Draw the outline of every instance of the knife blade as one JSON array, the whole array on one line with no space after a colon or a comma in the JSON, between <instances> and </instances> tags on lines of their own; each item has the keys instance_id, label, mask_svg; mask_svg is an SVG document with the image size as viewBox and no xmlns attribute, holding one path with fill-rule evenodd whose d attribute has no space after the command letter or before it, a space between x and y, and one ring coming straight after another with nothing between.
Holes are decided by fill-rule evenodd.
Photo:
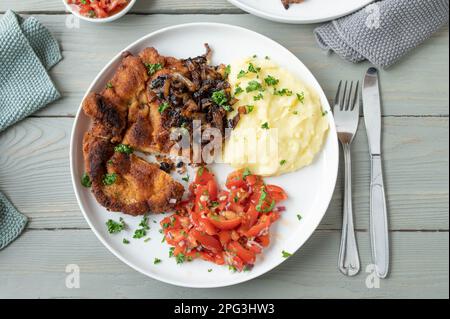
<instances>
[{"instance_id":1,"label":"knife blade","mask_svg":"<svg viewBox=\"0 0 450 319\"><path fill-rule=\"evenodd\" d=\"M376 275L380 278L386 278L388 274L390 253L389 248L389 240L387 210L384 186L381 153L381 100L380 95L378 70L375 68L369 68L364 78L362 94L364 118L368 138L371 164L370 201L370 231L372 254L372 259L375 266Z\"/></svg>"}]
</instances>

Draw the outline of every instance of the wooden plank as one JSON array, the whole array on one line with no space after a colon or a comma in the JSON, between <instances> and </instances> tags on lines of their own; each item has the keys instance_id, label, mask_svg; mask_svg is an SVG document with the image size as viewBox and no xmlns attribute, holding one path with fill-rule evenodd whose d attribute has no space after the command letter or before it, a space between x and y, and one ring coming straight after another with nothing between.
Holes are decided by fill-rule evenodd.
<instances>
[{"instance_id":1,"label":"wooden plank","mask_svg":"<svg viewBox=\"0 0 450 319\"><path fill-rule=\"evenodd\" d=\"M369 64L365 63L354 65L344 61L335 55L326 56L317 46L313 34L314 25L288 25L270 22L248 15L156 15L148 16L134 15L128 16L114 24L100 25L81 23L80 29L70 29L65 26L66 15L40 15L39 19L49 28L61 44L63 50L64 60L51 71L51 76L65 97L37 114L44 116L74 116L84 93L96 75L110 59L130 43L155 30L172 25L191 22L212 21L239 25L261 33L279 42L295 54L309 67L323 87L326 94L331 100L334 96L338 81L342 79L361 79ZM448 27L445 27L419 48L392 69L381 72L382 89L385 115L449 115L448 89L449 75L449 50Z\"/></svg>"},{"instance_id":2,"label":"wooden plank","mask_svg":"<svg viewBox=\"0 0 450 319\"><path fill-rule=\"evenodd\" d=\"M358 233L358 239L362 264L362 272L354 278L348 278L339 273L336 266L339 241L339 233L335 231L317 231L299 252L274 270L263 276L246 283L231 287L215 289L192 289L176 287L145 277L124 264L115 257L98 241L90 230L65 230L61 231L27 231L15 242L0 253L0 298L197 298L282 298L449 298L449 279L448 264L449 240L448 233L408 232L396 232L391 234L392 248L392 271L389 278L381 281L380 288L367 289L366 282L369 273L365 272L367 266L371 263L368 232ZM80 268L80 289L66 289L65 284L65 269L67 264L77 264ZM162 262L175 262L166 258Z\"/></svg>"},{"instance_id":3,"label":"wooden plank","mask_svg":"<svg viewBox=\"0 0 450 319\"><path fill-rule=\"evenodd\" d=\"M73 118L28 118L0 135L0 188L20 210L31 218L30 228L83 228L87 226L80 212L73 193L69 171L69 141ZM448 205L449 151L448 118L405 118L389 117L384 119L384 161L390 214L391 228L396 230L415 229L449 229ZM368 229L368 199L369 167L367 141L363 121L353 149L354 173L354 199L357 229ZM342 174L340 174L335 194L328 212L321 225L321 229L340 229L341 220L342 182Z\"/></svg>"},{"instance_id":4,"label":"wooden plank","mask_svg":"<svg viewBox=\"0 0 450 319\"><path fill-rule=\"evenodd\" d=\"M174 14L187 13L236 13L243 12L225 0L195 0L191 1L181 0L138 0L130 12L133 13L144 13L148 14L161 13L170 13ZM61 0L54 1L38 0L16 1L18 0L2 0L0 3L0 12L4 12L9 9L15 10L17 12L50 13L61 13L65 11L65 8Z\"/></svg>"}]
</instances>

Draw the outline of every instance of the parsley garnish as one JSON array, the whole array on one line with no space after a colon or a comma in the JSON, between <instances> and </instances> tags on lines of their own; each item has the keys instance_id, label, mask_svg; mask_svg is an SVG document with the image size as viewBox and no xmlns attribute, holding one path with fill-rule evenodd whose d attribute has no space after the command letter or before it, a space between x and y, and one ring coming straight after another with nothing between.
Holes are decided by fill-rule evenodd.
<instances>
[{"instance_id":1,"label":"parsley garnish","mask_svg":"<svg viewBox=\"0 0 450 319\"><path fill-rule=\"evenodd\" d=\"M248 72L255 73L256 73L260 72L261 68L260 67L256 67L251 63L250 63L248 68Z\"/></svg>"},{"instance_id":2,"label":"parsley garnish","mask_svg":"<svg viewBox=\"0 0 450 319\"><path fill-rule=\"evenodd\" d=\"M274 89L274 95L283 96L290 96L294 93L291 90L284 88L282 90L278 90Z\"/></svg>"},{"instance_id":3,"label":"parsley garnish","mask_svg":"<svg viewBox=\"0 0 450 319\"><path fill-rule=\"evenodd\" d=\"M124 238L123 239L123 244L129 244L130 242L128 239Z\"/></svg>"},{"instance_id":4,"label":"parsley garnish","mask_svg":"<svg viewBox=\"0 0 450 319\"><path fill-rule=\"evenodd\" d=\"M296 95L298 100L303 104L304 102L304 92L300 92L302 93L297 93Z\"/></svg>"},{"instance_id":5,"label":"parsley garnish","mask_svg":"<svg viewBox=\"0 0 450 319\"><path fill-rule=\"evenodd\" d=\"M204 171L204 167L203 166L199 168L197 172L198 177L199 176L202 176Z\"/></svg>"},{"instance_id":6,"label":"parsley garnish","mask_svg":"<svg viewBox=\"0 0 450 319\"><path fill-rule=\"evenodd\" d=\"M129 146L124 144L120 144L116 146L115 145L114 151L115 149L115 152L123 153L125 154L129 154L133 153L133 148L132 148Z\"/></svg>"},{"instance_id":7,"label":"parsley garnish","mask_svg":"<svg viewBox=\"0 0 450 319\"><path fill-rule=\"evenodd\" d=\"M257 81L254 80L249 82L247 87L246 90L247 93L259 90L260 91L264 90L263 89L261 84Z\"/></svg>"},{"instance_id":8,"label":"parsley garnish","mask_svg":"<svg viewBox=\"0 0 450 319\"><path fill-rule=\"evenodd\" d=\"M219 90L221 91L217 91L213 92L211 99L213 100L213 102L220 106L222 106L228 103L228 99L224 90Z\"/></svg>"},{"instance_id":9,"label":"parsley garnish","mask_svg":"<svg viewBox=\"0 0 450 319\"><path fill-rule=\"evenodd\" d=\"M160 63L152 64L146 63L145 65L147 69L148 73L148 75L152 75L158 71L162 69L162 65Z\"/></svg>"},{"instance_id":10,"label":"parsley garnish","mask_svg":"<svg viewBox=\"0 0 450 319\"><path fill-rule=\"evenodd\" d=\"M224 74L224 78L228 78L228 77L231 72L231 65L227 65L225 68Z\"/></svg>"},{"instance_id":11,"label":"parsley garnish","mask_svg":"<svg viewBox=\"0 0 450 319\"><path fill-rule=\"evenodd\" d=\"M108 231L110 234L117 233L121 232L125 227L126 226L124 221L122 217L121 219L120 217L119 222L117 222L111 219L109 219L106 223Z\"/></svg>"},{"instance_id":12,"label":"parsley garnish","mask_svg":"<svg viewBox=\"0 0 450 319\"><path fill-rule=\"evenodd\" d=\"M264 99L264 97L262 93L260 93L252 98L254 99L252 100L256 101Z\"/></svg>"},{"instance_id":13,"label":"parsley garnish","mask_svg":"<svg viewBox=\"0 0 450 319\"><path fill-rule=\"evenodd\" d=\"M111 82L109 82L106 84L106 88L110 89L114 87L113 86Z\"/></svg>"},{"instance_id":14,"label":"parsley garnish","mask_svg":"<svg viewBox=\"0 0 450 319\"><path fill-rule=\"evenodd\" d=\"M186 182L189 182L190 176L188 175L182 178L182 180Z\"/></svg>"},{"instance_id":15,"label":"parsley garnish","mask_svg":"<svg viewBox=\"0 0 450 319\"><path fill-rule=\"evenodd\" d=\"M328 113L328 111L322 111L322 116L326 116Z\"/></svg>"},{"instance_id":16,"label":"parsley garnish","mask_svg":"<svg viewBox=\"0 0 450 319\"><path fill-rule=\"evenodd\" d=\"M82 186L86 187L87 188L91 187L92 183L92 181L90 179L89 175L86 173L85 172L82 176L81 181Z\"/></svg>"},{"instance_id":17,"label":"parsley garnish","mask_svg":"<svg viewBox=\"0 0 450 319\"><path fill-rule=\"evenodd\" d=\"M243 70L242 70L238 73L237 78L239 79L245 77L247 74L248 73Z\"/></svg>"},{"instance_id":18,"label":"parsley garnish","mask_svg":"<svg viewBox=\"0 0 450 319\"><path fill-rule=\"evenodd\" d=\"M184 263L186 258L186 256L184 254L180 253L175 257L176 259L176 263L179 264Z\"/></svg>"},{"instance_id":19,"label":"parsley garnish","mask_svg":"<svg viewBox=\"0 0 450 319\"><path fill-rule=\"evenodd\" d=\"M174 251L175 247L171 247L169 250L169 257L173 257L174 255Z\"/></svg>"},{"instance_id":20,"label":"parsley garnish","mask_svg":"<svg viewBox=\"0 0 450 319\"><path fill-rule=\"evenodd\" d=\"M145 215L141 221L139 225L141 227L146 230L150 229L150 227L148 225L148 216Z\"/></svg>"},{"instance_id":21,"label":"parsley garnish","mask_svg":"<svg viewBox=\"0 0 450 319\"><path fill-rule=\"evenodd\" d=\"M257 206L255 207L258 212L260 212L267 213L272 211L275 205L275 201L273 199L269 207L263 209L262 206L264 203L266 199L267 195L267 193L265 189L262 189L261 195L258 202Z\"/></svg>"},{"instance_id":22,"label":"parsley garnish","mask_svg":"<svg viewBox=\"0 0 450 319\"><path fill-rule=\"evenodd\" d=\"M292 254L287 252L283 250L282 252L282 256L283 258L287 258L292 256Z\"/></svg>"},{"instance_id":23,"label":"parsley garnish","mask_svg":"<svg viewBox=\"0 0 450 319\"><path fill-rule=\"evenodd\" d=\"M286 160L281 160L280 163L281 166L286 164Z\"/></svg>"},{"instance_id":24,"label":"parsley garnish","mask_svg":"<svg viewBox=\"0 0 450 319\"><path fill-rule=\"evenodd\" d=\"M254 110L254 106L252 105L247 105L246 108L247 114L252 112Z\"/></svg>"},{"instance_id":25,"label":"parsley garnish","mask_svg":"<svg viewBox=\"0 0 450 319\"><path fill-rule=\"evenodd\" d=\"M235 93L233 94L238 95L241 93L245 91L239 86L237 86L235 90Z\"/></svg>"},{"instance_id":26,"label":"parsley garnish","mask_svg":"<svg viewBox=\"0 0 450 319\"><path fill-rule=\"evenodd\" d=\"M297 219L300 221L302 218L303 217L299 214L297 214Z\"/></svg>"},{"instance_id":27,"label":"parsley garnish","mask_svg":"<svg viewBox=\"0 0 450 319\"><path fill-rule=\"evenodd\" d=\"M103 184L106 185L111 185L115 183L117 179L117 175L115 173L111 173L109 174L105 174L103 178Z\"/></svg>"},{"instance_id":28,"label":"parsley garnish","mask_svg":"<svg viewBox=\"0 0 450 319\"><path fill-rule=\"evenodd\" d=\"M244 180L247 176L251 175L251 171L247 168L246 167L243 173L243 178Z\"/></svg>"},{"instance_id":29,"label":"parsley garnish","mask_svg":"<svg viewBox=\"0 0 450 319\"><path fill-rule=\"evenodd\" d=\"M269 129L269 125L268 122L266 122L262 124L261 127L263 129Z\"/></svg>"},{"instance_id":30,"label":"parsley garnish","mask_svg":"<svg viewBox=\"0 0 450 319\"><path fill-rule=\"evenodd\" d=\"M160 263L163 261L161 259L157 258L155 258L153 263L154 263L155 265Z\"/></svg>"},{"instance_id":31,"label":"parsley garnish","mask_svg":"<svg viewBox=\"0 0 450 319\"><path fill-rule=\"evenodd\" d=\"M209 273L213 271L212 269L208 269L208 271Z\"/></svg>"},{"instance_id":32,"label":"parsley garnish","mask_svg":"<svg viewBox=\"0 0 450 319\"><path fill-rule=\"evenodd\" d=\"M162 113L170 106L168 102L164 102L160 104L158 110L159 113Z\"/></svg>"},{"instance_id":33,"label":"parsley garnish","mask_svg":"<svg viewBox=\"0 0 450 319\"><path fill-rule=\"evenodd\" d=\"M272 76L268 75L265 79L266 80L264 80L266 84L270 86L274 86L278 84L279 82L280 81Z\"/></svg>"},{"instance_id":34,"label":"parsley garnish","mask_svg":"<svg viewBox=\"0 0 450 319\"><path fill-rule=\"evenodd\" d=\"M142 238L146 236L146 230L142 228L141 229L137 229L134 234L133 237L133 238L138 239Z\"/></svg>"}]
</instances>

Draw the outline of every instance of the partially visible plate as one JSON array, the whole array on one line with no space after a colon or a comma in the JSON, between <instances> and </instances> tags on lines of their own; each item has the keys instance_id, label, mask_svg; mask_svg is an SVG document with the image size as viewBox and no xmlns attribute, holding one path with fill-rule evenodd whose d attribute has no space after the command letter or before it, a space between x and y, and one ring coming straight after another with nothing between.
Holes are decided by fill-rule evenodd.
<instances>
[{"instance_id":1,"label":"partially visible plate","mask_svg":"<svg viewBox=\"0 0 450 319\"><path fill-rule=\"evenodd\" d=\"M296 24L317 23L332 20L349 14L360 9L375 0L306 0L302 3L298 4L293 4L287 11L283 6L280 0L228 0L228 1L246 12L253 14L262 18L278 22Z\"/></svg>"},{"instance_id":2,"label":"partially visible plate","mask_svg":"<svg viewBox=\"0 0 450 319\"><path fill-rule=\"evenodd\" d=\"M296 172L266 180L270 183L282 186L290 197L284 204L286 210L278 222L271 228L272 242L259 258L251 272L231 273L227 267L214 265L198 259L180 266L168 256L169 246L161 241L159 222L165 215L153 215L149 218L157 223L150 222L149 241L133 240L132 236L141 219L118 213L111 213L99 205L90 190L81 186L80 179L84 171L82 148L83 135L90 127L90 119L84 115L80 106L73 127L70 150L70 158L72 182L79 205L90 227L102 243L121 260L138 271L150 277L176 285L190 287L216 287L232 285L255 278L274 268L285 260L282 256L282 250L292 253L296 252L312 234L322 219L329 205L335 186L337 176L339 153L334 120L330 111L327 115L330 125L330 130L323 149L313 164ZM326 96L313 75L298 58L282 46L270 39L252 31L234 26L210 23L195 23L170 27L145 36L118 53L95 78L86 93L101 91L114 73L121 60L121 52L126 50L136 54L146 47L153 46L163 55L169 55L181 58L197 56L204 53L204 43L208 43L213 50L213 63L231 63L237 59L254 55L267 56L291 72L319 94L324 111L330 109ZM108 219L118 220L122 216L130 229L118 234L109 234L105 225ZM226 177L232 170L227 164L215 164L210 167L216 175L222 186ZM163 259L162 263L153 265L154 258ZM130 244L124 245L122 241L124 237L130 239ZM303 218L299 222L297 214L301 214Z\"/></svg>"}]
</instances>

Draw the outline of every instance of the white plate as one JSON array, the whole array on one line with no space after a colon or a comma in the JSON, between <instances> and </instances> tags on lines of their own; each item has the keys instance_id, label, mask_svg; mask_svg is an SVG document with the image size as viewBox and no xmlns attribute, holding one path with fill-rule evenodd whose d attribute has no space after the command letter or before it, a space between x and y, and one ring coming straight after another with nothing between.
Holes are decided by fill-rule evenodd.
<instances>
[{"instance_id":1,"label":"white plate","mask_svg":"<svg viewBox=\"0 0 450 319\"><path fill-rule=\"evenodd\" d=\"M374 1L372 0L305 0L303 3L291 5L287 11L279 0L228 0L228 1L246 12L253 14L262 18L278 22L295 24L316 23L332 20L349 14L359 9Z\"/></svg>"},{"instance_id":2,"label":"white plate","mask_svg":"<svg viewBox=\"0 0 450 319\"><path fill-rule=\"evenodd\" d=\"M149 235L151 240L146 243L142 240L133 240L132 235L141 219L117 213L111 213L99 205L89 190L81 186L80 179L84 171L82 151L82 136L90 128L90 121L79 107L72 132L70 154L72 182L79 205L88 223L101 242L122 261L144 274L153 278L176 285L190 287L218 287L236 284L260 276L283 262L282 251L294 253L302 246L318 226L326 211L332 196L336 181L338 166L338 144L334 121L329 111L330 131L322 151L313 165L294 173L275 178L267 179L272 183L282 186L291 197L285 204L287 211L282 213L282 217L272 228L272 243L258 259L253 271L238 273L231 273L227 267L219 266L200 260L177 265L174 259L168 257L169 246L165 243L161 243L162 236L159 231L159 222L163 216L151 216L158 224L150 223L151 229ZM301 79L319 94L325 111L330 109L326 96L311 72L294 55L277 43L261 35L243 28L228 25L208 23L196 23L167 28L148 35L140 39L125 49L135 54L149 46L155 46L161 54L175 56L180 58L200 55L204 53L203 43L209 43L214 52L213 63L230 63L238 59L256 54L263 56L267 55ZM105 85L113 74L120 61L120 53L109 62L92 83L87 92L100 91ZM110 217L117 221L121 215L130 227L126 232L112 235L108 233L105 223ZM215 164L210 167L218 177L222 186L231 168L224 164ZM155 257L163 259L162 263L154 265L153 261ZM121 242L124 237L130 239L131 243L126 245ZM300 222L296 214L301 214L303 218Z\"/></svg>"}]
</instances>

